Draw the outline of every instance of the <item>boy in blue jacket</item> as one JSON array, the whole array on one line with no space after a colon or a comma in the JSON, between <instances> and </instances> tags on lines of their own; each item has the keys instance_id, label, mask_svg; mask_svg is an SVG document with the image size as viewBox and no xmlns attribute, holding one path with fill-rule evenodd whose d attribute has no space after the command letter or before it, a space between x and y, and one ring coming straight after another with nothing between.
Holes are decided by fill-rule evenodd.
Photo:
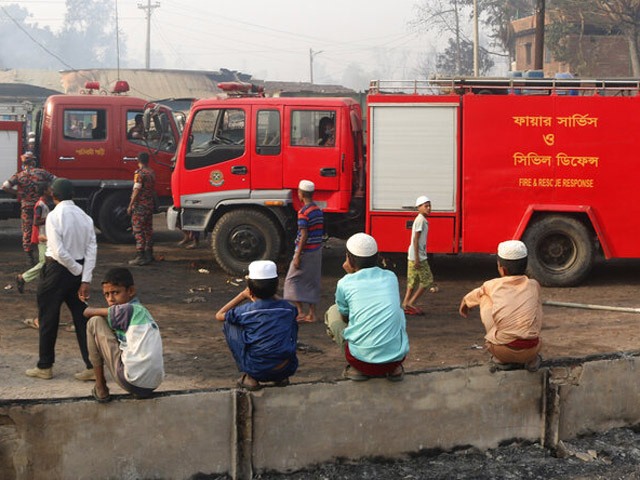
<instances>
[{"instance_id":1,"label":"boy in blue jacket","mask_svg":"<svg viewBox=\"0 0 640 480\"><path fill-rule=\"evenodd\" d=\"M296 319L298 312L296 307L276 296L278 285L278 277L275 263L271 261L254 261L249 266L248 287L229 302L216 313L216 320L224 323L223 332L239 371L243 373L236 384L240 387L249 390L257 390L263 387L260 382L274 382L276 386L285 386L289 384L289 377L294 374L298 366L298 360L296 355L298 327ZM249 299L250 303L239 305Z\"/></svg>"}]
</instances>

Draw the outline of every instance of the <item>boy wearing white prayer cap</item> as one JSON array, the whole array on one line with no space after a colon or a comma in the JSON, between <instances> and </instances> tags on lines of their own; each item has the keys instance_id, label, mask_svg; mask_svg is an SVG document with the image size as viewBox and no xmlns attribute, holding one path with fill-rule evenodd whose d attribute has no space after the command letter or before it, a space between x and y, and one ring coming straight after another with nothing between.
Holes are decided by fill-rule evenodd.
<instances>
[{"instance_id":1,"label":"boy wearing white prayer cap","mask_svg":"<svg viewBox=\"0 0 640 480\"><path fill-rule=\"evenodd\" d=\"M402 303L405 314L412 315L424 315L424 311L415 305L417 301L428 288L430 292L435 293L439 290L435 283L427 258L427 247L428 225L427 217L431 211L431 203L429 198L425 196L419 196L416 200L415 205L418 210L418 214L413 223L411 234L411 243L408 250L407 283L406 293Z\"/></svg>"},{"instance_id":2,"label":"boy wearing white prayer cap","mask_svg":"<svg viewBox=\"0 0 640 480\"><path fill-rule=\"evenodd\" d=\"M298 199L303 205L298 212L297 224L298 228L295 244L295 252L287 273L285 280L283 298L295 304L298 309L298 322L316 322L316 306L320 299L321 281L322 247L324 220L323 212L313 200L315 184L308 180L300 180L298 188ZM303 304L308 304L309 308L308 313L303 313Z\"/></svg>"},{"instance_id":3,"label":"boy wearing white prayer cap","mask_svg":"<svg viewBox=\"0 0 640 480\"><path fill-rule=\"evenodd\" d=\"M224 323L223 332L239 371L243 373L236 383L240 387L249 390L257 390L262 387L261 382L273 382L277 386L285 386L289 384L289 377L294 374L298 366L298 360L296 355L298 326L296 321L297 311L296 307L276 296L279 282L275 263L269 260L253 261L249 266L246 288L216 313L216 320ZM250 302L241 305L246 299Z\"/></svg>"},{"instance_id":4,"label":"boy wearing white prayer cap","mask_svg":"<svg viewBox=\"0 0 640 480\"><path fill-rule=\"evenodd\" d=\"M364 233L357 233L348 239L346 258L343 267L347 274L338 282L335 295L336 303L325 313L325 323L328 328L327 332L342 349L348 364L342 373L343 377L356 381L367 380L372 377L385 377L391 381L399 381L403 379L404 371L402 364L409 351L409 345L406 329L406 322L400 303L398 279L393 272L377 267L377 245L374 238Z\"/></svg>"},{"instance_id":5,"label":"boy wearing white prayer cap","mask_svg":"<svg viewBox=\"0 0 640 480\"><path fill-rule=\"evenodd\" d=\"M541 361L541 343L539 338L542 322L542 308L539 283L525 275L528 255L526 245L517 239L499 243L497 264L500 277L485 282L482 286L471 291L462 300L459 311L462 316L466 317L470 308L479 306L481 318L486 330L486 348L493 356L493 368L504 370L524 368L530 371L537 371Z\"/></svg>"}]
</instances>

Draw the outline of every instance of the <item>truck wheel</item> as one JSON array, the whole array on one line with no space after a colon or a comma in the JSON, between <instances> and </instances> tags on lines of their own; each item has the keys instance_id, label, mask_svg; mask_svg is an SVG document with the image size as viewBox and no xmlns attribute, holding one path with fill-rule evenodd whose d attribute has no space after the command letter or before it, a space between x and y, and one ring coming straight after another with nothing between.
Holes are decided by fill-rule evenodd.
<instances>
[{"instance_id":1,"label":"truck wheel","mask_svg":"<svg viewBox=\"0 0 640 480\"><path fill-rule=\"evenodd\" d=\"M280 253L281 245L281 237L280 230L270 217L259 211L247 209L240 209L231 211L223 215L217 223L212 233L212 243L213 253L219 265L227 272L233 275L239 275L245 273L250 262L257 260L276 260Z\"/></svg>"},{"instance_id":2,"label":"truck wheel","mask_svg":"<svg viewBox=\"0 0 640 480\"><path fill-rule=\"evenodd\" d=\"M531 225L524 234L523 240L529 250L528 274L539 281L543 286L558 287L565 287L579 284L587 275L592 267L595 249L594 243L590 233L583 223L574 218L556 215L547 217Z\"/></svg>"},{"instance_id":3,"label":"truck wheel","mask_svg":"<svg viewBox=\"0 0 640 480\"><path fill-rule=\"evenodd\" d=\"M131 230L131 217L126 213L130 198L130 193L125 191L117 191L107 196L102 203L98 215L98 223L103 234L111 243L132 243L134 239Z\"/></svg>"}]
</instances>

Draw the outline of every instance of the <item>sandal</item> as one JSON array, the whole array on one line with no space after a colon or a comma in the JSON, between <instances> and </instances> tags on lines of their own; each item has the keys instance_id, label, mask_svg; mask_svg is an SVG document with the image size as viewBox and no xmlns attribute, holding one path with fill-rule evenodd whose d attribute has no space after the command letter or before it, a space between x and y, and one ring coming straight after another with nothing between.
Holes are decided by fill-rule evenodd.
<instances>
[{"instance_id":1,"label":"sandal","mask_svg":"<svg viewBox=\"0 0 640 480\"><path fill-rule=\"evenodd\" d=\"M432 286L429 290L430 293L438 293L440 291L438 286Z\"/></svg>"},{"instance_id":2,"label":"sandal","mask_svg":"<svg viewBox=\"0 0 640 480\"><path fill-rule=\"evenodd\" d=\"M276 387L285 387L289 385L290 383L290 381L288 377L278 381L275 381L273 385Z\"/></svg>"},{"instance_id":3,"label":"sandal","mask_svg":"<svg viewBox=\"0 0 640 480\"><path fill-rule=\"evenodd\" d=\"M93 397L98 403L106 403L110 401L111 399L108 388L107 389L107 396L105 397L99 397L97 393L97 389L95 384L91 392Z\"/></svg>"},{"instance_id":4,"label":"sandal","mask_svg":"<svg viewBox=\"0 0 640 480\"><path fill-rule=\"evenodd\" d=\"M258 381L256 385L253 385L246 382L248 375L244 372L237 382L237 386L240 388L250 391L256 391L261 389L262 387Z\"/></svg>"},{"instance_id":5,"label":"sandal","mask_svg":"<svg viewBox=\"0 0 640 480\"><path fill-rule=\"evenodd\" d=\"M366 381L370 379L370 377L358 371L350 365L347 365L344 369L342 373L342 377L356 382L361 381Z\"/></svg>"},{"instance_id":6,"label":"sandal","mask_svg":"<svg viewBox=\"0 0 640 480\"><path fill-rule=\"evenodd\" d=\"M424 315L425 313L423 310L418 307L407 305L404 309L404 313L410 315Z\"/></svg>"},{"instance_id":7,"label":"sandal","mask_svg":"<svg viewBox=\"0 0 640 480\"><path fill-rule=\"evenodd\" d=\"M38 318L27 318L23 320L23 324L31 328L35 329L39 329L39 327Z\"/></svg>"},{"instance_id":8,"label":"sandal","mask_svg":"<svg viewBox=\"0 0 640 480\"><path fill-rule=\"evenodd\" d=\"M400 374L392 375L391 373L387 373L386 375L386 379L392 382L399 382L403 380L405 371L403 365L400 365L401 369L401 373Z\"/></svg>"}]
</instances>

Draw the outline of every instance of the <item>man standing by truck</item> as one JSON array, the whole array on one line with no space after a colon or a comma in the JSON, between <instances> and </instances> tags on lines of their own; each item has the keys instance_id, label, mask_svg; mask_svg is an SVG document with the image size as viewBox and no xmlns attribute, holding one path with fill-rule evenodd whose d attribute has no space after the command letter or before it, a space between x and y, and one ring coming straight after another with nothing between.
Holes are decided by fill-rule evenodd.
<instances>
[{"instance_id":1,"label":"man standing by truck","mask_svg":"<svg viewBox=\"0 0 640 480\"><path fill-rule=\"evenodd\" d=\"M35 157L31 152L27 152L21 156L23 170L17 173L3 183L2 188L4 191L19 198L21 206L22 236L22 246L28 257L28 261L32 266L38 263L37 246L31 243L32 230L33 224L34 208L39 199L38 188L40 184L53 182L55 178L52 174L45 170L35 167Z\"/></svg>"},{"instance_id":2,"label":"man standing by truck","mask_svg":"<svg viewBox=\"0 0 640 480\"><path fill-rule=\"evenodd\" d=\"M154 261L153 252L153 229L152 225L154 212L155 173L149 166L149 154L145 152L138 153L138 164L139 168L134 172L134 183L133 190L127 212L131 216L133 233L136 241L136 246L137 254L135 258L129 261L129 265L136 265L140 266L149 264Z\"/></svg>"}]
</instances>

